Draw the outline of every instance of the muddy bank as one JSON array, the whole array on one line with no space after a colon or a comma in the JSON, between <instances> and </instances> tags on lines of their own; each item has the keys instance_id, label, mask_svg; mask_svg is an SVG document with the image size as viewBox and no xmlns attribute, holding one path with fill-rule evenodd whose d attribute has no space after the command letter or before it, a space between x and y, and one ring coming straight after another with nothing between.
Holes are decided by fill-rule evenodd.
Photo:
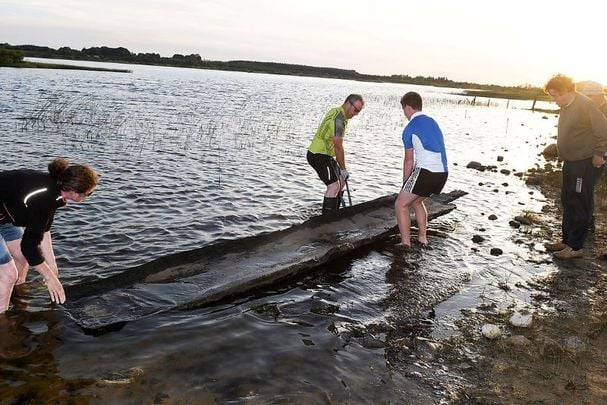
<instances>
[{"instance_id":1,"label":"muddy bank","mask_svg":"<svg viewBox=\"0 0 607 405\"><path fill-rule=\"evenodd\" d=\"M502 338L491 341L479 335L479 321L508 325L506 314L485 313L476 320L471 317L465 344L476 344L480 357L478 365L470 369L469 378L477 383L463 389L459 398L464 403L604 403L607 399L607 372L606 365L607 333L607 275L604 270L607 235L607 205L606 179L604 175L599 181L596 197L596 230L588 235L584 258L565 261L554 260L558 271L536 280L537 284L530 286L536 291L533 296L532 307L533 322L529 328L505 327ZM548 164L543 169L529 171L526 183L539 188L548 200L541 213L534 214L533 221L539 228L530 240L538 244L548 240L558 240L560 233L560 170L557 164ZM551 255L546 254L547 260L553 260Z\"/></svg>"},{"instance_id":2,"label":"muddy bank","mask_svg":"<svg viewBox=\"0 0 607 405\"><path fill-rule=\"evenodd\" d=\"M387 304L393 315L390 324L384 326L387 360L392 368L417 379L434 391L434 403L474 404L513 404L546 403L581 404L605 403L607 399L607 276L604 269L607 249L607 181L603 175L597 188L596 211L596 230L588 236L583 258L565 261L555 259L543 249L543 243L560 237L560 167L549 163L544 168L531 170L524 176L527 184L540 190L548 199L541 212L521 212L522 224L511 224L516 242L529 251L528 262L553 262L557 270L524 284L499 283L502 290L526 289L531 298L523 314L532 322L528 327L514 326L511 317L519 310L514 307L504 309L488 300L474 308L461 309L462 317L455 322L456 334L442 339L432 338L434 310L430 307L416 309L418 317L402 316L411 312L399 295L407 294L405 289L392 295ZM482 327L488 324L496 325L499 336L492 340L482 335Z\"/></svg>"}]
</instances>

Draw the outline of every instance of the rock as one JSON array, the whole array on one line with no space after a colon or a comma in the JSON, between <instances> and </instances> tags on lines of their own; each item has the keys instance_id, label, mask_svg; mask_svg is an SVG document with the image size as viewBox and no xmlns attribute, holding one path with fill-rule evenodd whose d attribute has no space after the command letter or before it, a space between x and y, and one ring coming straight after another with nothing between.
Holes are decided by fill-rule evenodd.
<instances>
[{"instance_id":1,"label":"rock","mask_svg":"<svg viewBox=\"0 0 607 405\"><path fill-rule=\"evenodd\" d=\"M144 373L143 368L136 367L126 370L121 370L110 373L98 379L97 383L107 385L122 385L131 384L135 378L143 375Z\"/></svg>"},{"instance_id":2,"label":"rock","mask_svg":"<svg viewBox=\"0 0 607 405\"><path fill-rule=\"evenodd\" d=\"M474 161L472 161L467 164L466 168L470 168L475 169L479 171L484 171L488 168L487 167L478 162Z\"/></svg>"},{"instance_id":3,"label":"rock","mask_svg":"<svg viewBox=\"0 0 607 405\"><path fill-rule=\"evenodd\" d=\"M494 214L492 214L488 216L488 219L491 220L496 220L498 217Z\"/></svg>"},{"instance_id":4,"label":"rock","mask_svg":"<svg viewBox=\"0 0 607 405\"><path fill-rule=\"evenodd\" d=\"M555 340L551 338L544 336L540 336L536 341L539 351L540 355L545 356L543 355L550 356L559 356L563 354L563 349L561 345Z\"/></svg>"},{"instance_id":5,"label":"rock","mask_svg":"<svg viewBox=\"0 0 607 405\"><path fill-rule=\"evenodd\" d=\"M484 237L483 237L479 235L474 235L472 239L473 242L476 243L480 243L484 241L485 240Z\"/></svg>"},{"instance_id":6,"label":"rock","mask_svg":"<svg viewBox=\"0 0 607 405\"><path fill-rule=\"evenodd\" d=\"M526 311L516 311L510 318L510 324L516 327L526 328L531 326L532 322L532 315Z\"/></svg>"},{"instance_id":7,"label":"rock","mask_svg":"<svg viewBox=\"0 0 607 405\"><path fill-rule=\"evenodd\" d=\"M557 159L558 155L558 152L556 144L550 144L542 151L542 155L547 159Z\"/></svg>"},{"instance_id":8,"label":"rock","mask_svg":"<svg viewBox=\"0 0 607 405\"><path fill-rule=\"evenodd\" d=\"M513 220L510 220L509 223L510 226L514 228L518 228L522 225L518 222Z\"/></svg>"},{"instance_id":9,"label":"rock","mask_svg":"<svg viewBox=\"0 0 607 405\"><path fill-rule=\"evenodd\" d=\"M504 157L502 156L497 156L497 160L498 162L502 162L504 159Z\"/></svg>"},{"instance_id":10,"label":"rock","mask_svg":"<svg viewBox=\"0 0 607 405\"><path fill-rule=\"evenodd\" d=\"M496 247L492 248L491 247L490 254L493 256L498 256L503 254L503 250L499 248L494 248Z\"/></svg>"},{"instance_id":11,"label":"rock","mask_svg":"<svg viewBox=\"0 0 607 405\"><path fill-rule=\"evenodd\" d=\"M441 350L442 346L440 343L431 340L423 337L415 337L414 343L417 357L423 360L429 361L434 359L435 355Z\"/></svg>"},{"instance_id":12,"label":"rock","mask_svg":"<svg viewBox=\"0 0 607 405\"><path fill-rule=\"evenodd\" d=\"M362 338L361 344L362 346L369 349L377 349L386 347L386 343L379 339L373 336L366 336Z\"/></svg>"},{"instance_id":13,"label":"rock","mask_svg":"<svg viewBox=\"0 0 607 405\"><path fill-rule=\"evenodd\" d=\"M579 337L575 336L571 336L566 339L564 343L566 350L572 353L576 354L582 352L586 350L586 345Z\"/></svg>"},{"instance_id":14,"label":"rock","mask_svg":"<svg viewBox=\"0 0 607 405\"><path fill-rule=\"evenodd\" d=\"M531 225L532 223L532 221L527 218L523 216L515 216L514 220L520 223L520 224L527 225Z\"/></svg>"},{"instance_id":15,"label":"rock","mask_svg":"<svg viewBox=\"0 0 607 405\"><path fill-rule=\"evenodd\" d=\"M506 339L506 343L513 346L527 346L532 345L532 343L529 339L522 335L515 335Z\"/></svg>"},{"instance_id":16,"label":"rock","mask_svg":"<svg viewBox=\"0 0 607 405\"><path fill-rule=\"evenodd\" d=\"M486 324L482 326L481 331L483 335L487 338L492 340L497 338L501 336L501 332L500 328L496 325L492 324Z\"/></svg>"}]
</instances>

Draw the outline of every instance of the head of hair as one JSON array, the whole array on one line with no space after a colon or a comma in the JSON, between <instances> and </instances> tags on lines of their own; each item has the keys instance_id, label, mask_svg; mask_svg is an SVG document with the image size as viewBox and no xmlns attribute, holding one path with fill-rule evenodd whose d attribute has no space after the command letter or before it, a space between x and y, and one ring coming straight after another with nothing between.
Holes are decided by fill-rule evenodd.
<instances>
[{"instance_id":1,"label":"head of hair","mask_svg":"<svg viewBox=\"0 0 607 405\"><path fill-rule=\"evenodd\" d=\"M359 101L361 102L361 107L364 106L364 101L362 96L358 94L351 94L347 96L344 102L344 104L347 102L353 105L354 102Z\"/></svg>"},{"instance_id":2,"label":"head of hair","mask_svg":"<svg viewBox=\"0 0 607 405\"><path fill-rule=\"evenodd\" d=\"M78 193L86 193L98 185L99 178L96 172L86 165L74 164L70 164L65 158L55 158L48 166L48 170L51 177L56 180L62 191L72 191Z\"/></svg>"},{"instance_id":3,"label":"head of hair","mask_svg":"<svg viewBox=\"0 0 607 405\"><path fill-rule=\"evenodd\" d=\"M555 91L561 94L569 92L575 91L575 85L572 78L565 75L559 73L551 77L545 85L544 88L544 92L547 93L551 90Z\"/></svg>"},{"instance_id":4,"label":"head of hair","mask_svg":"<svg viewBox=\"0 0 607 405\"><path fill-rule=\"evenodd\" d=\"M417 111L422 111L423 104L421 96L416 92L408 92L404 95L403 95L400 101L401 105L403 108L408 105Z\"/></svg>"}]
</instances>

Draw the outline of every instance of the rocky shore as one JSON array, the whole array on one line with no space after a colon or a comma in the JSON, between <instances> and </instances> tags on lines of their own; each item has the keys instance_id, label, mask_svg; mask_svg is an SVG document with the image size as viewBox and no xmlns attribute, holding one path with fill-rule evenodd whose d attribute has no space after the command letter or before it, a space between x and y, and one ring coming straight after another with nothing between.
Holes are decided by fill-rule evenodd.
<instances>
[{"instance_id":1,"label":"rocky shore","mask_svg":"<svg viewBox=\"0 0 607 405\"><path fill-rule=\"evenodd\" d=\"M538 280L534 288L538 292L533 296L532 322L526 327L516 326L502 315L489 313L477 320L504 325L503 335L492 340L477 332L470 334L468 343L478 344L481 360L470 371L470 381L476 382L463 389L457 399L459 403L500 404L553 403L566 404L595 404L607 402L607 296L607 274L604 269L607 244L607 182L604 175L598 183L596 197L596 230L588 235L584 257L566 261L554 259L559 271ZM559 239L560 233L560 164L550 159L543 169L529 171L526 176L527 184L538 187L548 200L541 213L534 215L532 221L539 231L533 234L532 238L536 243L532 249L545 240ZM551 149L547 148L544 155L549 159L553 157L549 153Z\"/></svg>"},{"instance_id":2,"label":"rocky shore","mask_svg":"<svg viewBox=\"0 0 607 405\"><path fill-rule=\"evenodd\" d=\"M433 296L434 292L414 290L404 282L387 300L388 322L356 330L342 336L345 341L356 340L366 348L384 348L387 363L391 369L408 378L403 397L406 404L607 404L607 273L604 268L607 262L607 176L601 177L596 189L596 228L587 237L584 257L567 260L556 259L542 247L544 242L558 240L560 236L561 207L560 203L561 165L556 159L554 144L543 150L542 166L523 172L512 173L497 166L471 162L466 166L469 170L493 171L522 178L530 188L538 190L546 199L539 213L521 210L520 214L508 220L513 240L526 254L526 261L531 266L542 264L553 270L536 276L524 283L501 282L498 288L506 292L523 291L529 298L522 309L514 304L503 306L489 300L473 307L461 309L461 315L453 325L457 332L447 337L435 337L433 332L439 323L432 307L443 299ZM415 258L405 258L398 273L406 274L408 266L415 266ZM503 254L499 246L486 246L494 257ZM473 237L473 243L482 246L487 240L480 234ZM429 294L410 300L412 294ZM412 301L418 304L411 309Z\"/></svg>"},{"instance_id":3,"label":"rocky shore","mask_svg":"<svg viewBox=\"0 0 607 405\"><path fill-rule=\"evenodd\" d=\"M592 404L607 403L607 275L604 268L607 255L607 179L604 175L597 186L596 207L596 230L588 235L584 257L565 261L552 258L543 248L543 242L560 238L560 164L546 155L548 163L543 168L530 170L522 176L528 185L538 188L548 200L541 212L524 212L510 223L517 234L517 242L531 250L530 260L554 262L556 271L533 281L533 285L502 285L502 289L519 288L529 289L531 296L529 308L523 311L505 311L497 309L495 305L482 306L466 312L456 325L461 334L438 341L417 336L414 340L398 337L394 330L403 330L403 324L386 333L388 360L396 370L421 381L433 398L427 398L421 403L477 404ZM428 319L420 319L412 328L432 328L432 314L428 314Z\"/></svg>"}]
</instances>

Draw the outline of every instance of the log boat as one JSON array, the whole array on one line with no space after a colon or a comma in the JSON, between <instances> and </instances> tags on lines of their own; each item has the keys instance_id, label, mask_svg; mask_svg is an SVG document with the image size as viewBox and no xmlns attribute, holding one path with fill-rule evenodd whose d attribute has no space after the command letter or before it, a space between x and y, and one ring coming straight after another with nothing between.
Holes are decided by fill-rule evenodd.
<instances>
[{"instance_id":1,"label":"log boat","mask_svg":"<svg viewBox=\"0 0 607 405\"><path fill-rule=\"evenodd\" d=\"M395 193L370 201L338 210L335 214L313 217L303 223L294 225L285 229L239 239L218 241L194 250L167 255L140 266L127 269L107 278L66 287L67 301L63 307L68 316L88 333L95 334L120 329L128 322L170 310L198 308L245 295L307 272L362 248L387 239L398 231L394 210ZM426 201L429 220L446 214L456 208L452 201L467 193L458 190L429 197Z\"/></svg>"}]
</instances>

